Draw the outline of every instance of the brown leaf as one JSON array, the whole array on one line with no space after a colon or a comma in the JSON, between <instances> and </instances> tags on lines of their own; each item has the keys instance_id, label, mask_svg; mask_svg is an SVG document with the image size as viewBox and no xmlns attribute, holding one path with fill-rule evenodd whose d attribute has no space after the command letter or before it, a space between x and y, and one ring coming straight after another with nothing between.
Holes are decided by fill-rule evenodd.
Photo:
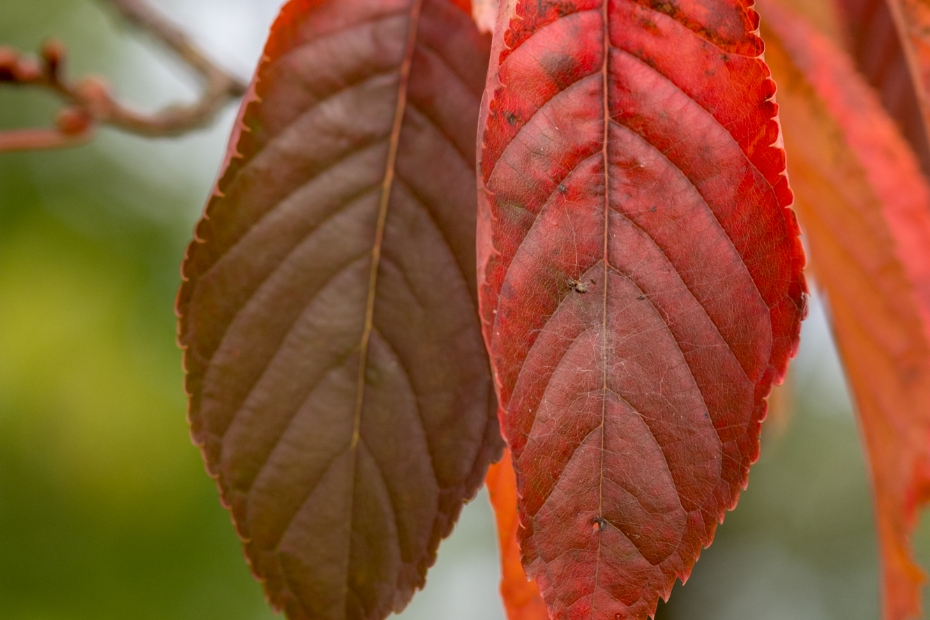
<instances>
[{"instance_id":1,"label":"brown leaf","mask_svg":"<svg viewBox=\"0 0 930 620\"><path fill-rule=\"evenodd\" d=\"M450 533L464 500L477 492L489 463L501 447L490 380L476 313L475 270L475 129L488 56L489 40L480 36L460 2L445 0L292 0L277 20L231 146L228 163L189 249L178 303L193 434L233 516L256 576L263 581L270 601L294 620L376 620L404 607L434 561L439 540Z\"/></svg>"}]
</instances>

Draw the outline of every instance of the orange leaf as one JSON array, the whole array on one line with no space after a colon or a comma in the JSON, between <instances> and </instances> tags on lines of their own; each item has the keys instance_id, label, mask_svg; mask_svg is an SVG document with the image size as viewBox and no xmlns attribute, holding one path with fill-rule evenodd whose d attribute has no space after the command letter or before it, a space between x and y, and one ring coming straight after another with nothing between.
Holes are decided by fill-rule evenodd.
<instances>
[{"instance_id":1,"label":"orange leaf","mask_svg":"<svg viewBox=\"0 0 930 620\"><path fill-rule=\"evenodd\" d=\"M520 551L517 538L519 526L516 483L510 451L506 449L500 462L491 465L486 478L486 482L497 524L502 567L502 576L500 589L509 620L549 620L549 616L535 581L528 579L521 564Z\"/></svg>"},{"instance_id":2,"label":"orange leaf","mask_svg":"<svg viewBox=\"0 0 930 620\"><path fill-rule=\"evenodd\" d=\"M778 98L797 210L810 245L812 264L829 299L834 330L855 398L871 468L884 579L884 619L891 620L919 617L922 574L912 557L909 541L918 506L927 501L930 488L930 239L930 189L920 173L916 158L870 88L854 70L851 60L805 22L769 0L762 1L767 48L766 58L779 85Z\"/></svg>"}]
</instances>

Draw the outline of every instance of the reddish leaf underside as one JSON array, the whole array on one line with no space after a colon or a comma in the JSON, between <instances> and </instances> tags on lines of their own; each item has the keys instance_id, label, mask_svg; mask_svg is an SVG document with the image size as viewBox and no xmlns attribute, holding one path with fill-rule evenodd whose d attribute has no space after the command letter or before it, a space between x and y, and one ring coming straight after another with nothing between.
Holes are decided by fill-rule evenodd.
<instances>
[{"instance_id":1,"label":"reddish leaf underside","mask_svg":"<svg viewBox=\"0 0 930 620\"><path fill-rule=\"evenodd\" d=\"M843 54L805 22L768 0L762 5L767 45L766 57L779 84L780 113L789 155L789 170L798 201L797 206L810 246L813 267L829 299L833 327L857 406L872 476L883 573L883 617L887 620L920 618L920 587L925 578L911 557L910 538L918 506L930 499L930 227L930 188L920 173L917 160L872 91Z\"/></svg>"},{"instance_id":2,"label":"reddish leaf underside","mask_svg":"<svg viewBox=\"0 0 930 620\"><path fill-rule=\"evenodd\" d=\"M921 162L925 174L930 174L930 150L920 96L926 98L926 86L922 87L918 80L912 79L911 68L918 59L908 52L908 44L903 45L899 34L900 30L890 5L909 3L895 3L884 0L837 0L843 19L839 20L847 32L848 46L859 69L871 85L877 89L884 107L896 121ZM924 44L924 65L930 70L930 51ZM802 0L798 0L798 10L807 17L806 10L811 3L804 4ZM895 11L902 22L900 27L905 28L904 17L900 12L901 6L895 6ZM925 32L930 21L925 18L923 26L918 23L912 24ZM930 87L930 78L924 82Z\"/></svg>"},{"instance_id":3,"label":"reddish leaf underside","mask_svg":"<svg viewBox=\"0 0 930 620\"><path fill-rule=\"evenodd\" d=\"M518 517L516 479L509 450L505 450L502 460L490 466L486 479L486 483L496 520L502 569L500 589L508 620L549 620L549 615L535 581L527 578L521 562L518 538L519 521Z\"/></svg>"},{"instance_id":4,"label":"reddish leaf underside","mask_svg":"<svg viewBox=\"0 0 930 620\"><path fill-rule=\"evenodd\" d=\"M373 620L403 607L422 584L441 538L449 534L465 499L477 492L490 460L500 452L493 391L477 318L475 279L475 133L490 41L480 36L462 5L445 0L295 0L287 4L274 27L231 148L229 161L188 252L178 304L193 435L233 517L254 571L275 607L284 608L291 619Z\"/></svg>"},{"instance_id":5,"label":"reddish leaf underside","mask_svg":"<svg viewBox=\"0 0 930 620\"><path fill-rule=\"evenodd\" d=\"M930 128L930 5L924 0L887 0L887 8L890 12L899 38L907 68L910 72L912 87L915 92L923 122L924 142L917 151L923 156L926 152L926 142Z\"/></svg>"},{"instance_id":6,"label":"reddish leaf underside","mask_svg":"<svg viewBox=\"0 0 930 620\"><path fill-rule=\"evenodd\" d=\"M650 616L678 578L685 579L727 509L733 507L759 449L759 431L772 383L782 379L805 312L804 260L784 172L784 152L773 144L778 138L774 85L762 60L756 15L746 3L723 0L664 2L610 0L508 1L500 7L479 131L479 293L484 334L491 353L505 433L513 453L520 495L522 557L529 576L535 577L554 619L622 620Z\"/></svg>"},{"instance_id":7,"label":"reddish leaf underside","mask_svg":"<svg viewBox=\"0 0 930 620\"><path fill-rule=\"evenodd\" d=\"M924 0L888 0L888 4L903 42L905 51L917 89L918 96L924 115L925 123L930 116L930 5Z\"/></svg>"}]
</instances>

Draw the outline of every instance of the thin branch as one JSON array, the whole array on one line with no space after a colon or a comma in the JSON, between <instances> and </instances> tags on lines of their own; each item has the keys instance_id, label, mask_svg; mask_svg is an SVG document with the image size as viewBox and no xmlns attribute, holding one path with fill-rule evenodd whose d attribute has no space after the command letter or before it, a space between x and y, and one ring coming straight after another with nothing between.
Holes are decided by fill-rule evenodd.
<instances>
[{"instance_id":1,"label":"thin branch","mask_svg":"<svg viewBox=\"0 0 930 620\"><path fill-rule=\"evenodd\" d=\"M204 84L201 97L192 104L170 106L150 114L138 112L117 101L104 81L91 77L73 83L65 76L66 52L64 46L54 41L44 44L41 53L41 62L22 55L13 49L0 47L0 82L14 85L42 87L55 93L69 105L59 115L55 128L28 129L0 133L0 151L27 150L68 147L85 142L92 137L96 125L105 124L136 134L150 137L179 135L204 126L212 121L230 99L240 97L247 91L246 85L211 62L180 28L157 13L141 0L105 0L128 23L153 36L170 49L200 76Z\"/></svg>"}]
</instances>

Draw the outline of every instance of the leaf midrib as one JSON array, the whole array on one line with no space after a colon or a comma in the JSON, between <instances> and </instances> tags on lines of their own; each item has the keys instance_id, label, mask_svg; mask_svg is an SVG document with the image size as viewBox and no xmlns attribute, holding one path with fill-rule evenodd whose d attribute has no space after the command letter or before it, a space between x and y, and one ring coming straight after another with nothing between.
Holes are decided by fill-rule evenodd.
<instances>
[{"instance_id":1,"label":"leaf midrib","mask_svg":"<svg viewBox=\"0 0 930 620\"><path fill-rule=\"evenodd\" d=\"M410 21L400 73L397 102L392 127L389 150L386 163L372 253L365 317L359 347L359 369L353 418L353 429L349 449L352 453L350 480L355 478L358 459L358 450L361 434L361 416L364 403L365 381L367 370L368 352L373 326L374 309L377 293L377 282L390 198L396 171L396 164L403 121L406 112L411 69L416 45L420 16L424 0L413 0L410 11ZM345 549L351 550L354 492L354 485L349 485L347 506L348 524L346 530ZM351 553L347 552L344 559L346 565L343 594L343 614L348 615L345 605L348 600Z\"/></svg>"},{"instance_id":2,"label":"leaf midrib","mask_svg":"<svg viewBox=\"0 0 930 620\"><path fill-rule=\"evenodd\" d=\"M601 441L600 452L597 520L603 519L603 483L605 475L606 408L608 389L608 373L607 312L610 269L609 260L610 184L608 143L610 124L609 85L610 31L609 10L610 0L602 0L602 28L603 63L601 69L603 95L602 99L603 127L603 143L601 153L603 159L604 175L603 246L603 279L601 330L602 396L601 422L600 427ZM603 527L598 529L594 584L591 605L591 616L595 617L600 568Z\"/></svg>"}]
</instances>

